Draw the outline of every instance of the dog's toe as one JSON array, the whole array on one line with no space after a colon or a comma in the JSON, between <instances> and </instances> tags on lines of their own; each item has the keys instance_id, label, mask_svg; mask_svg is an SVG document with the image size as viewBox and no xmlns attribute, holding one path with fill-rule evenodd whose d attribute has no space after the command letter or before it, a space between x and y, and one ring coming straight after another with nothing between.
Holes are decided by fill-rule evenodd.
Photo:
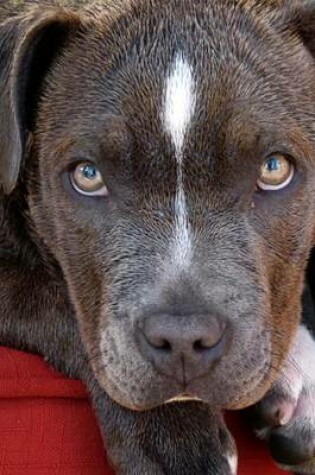
<instances>
[{"instance_id":1,"label":"dog's toe","mask_svg":"<svg viewBox=\"0 0 315 475\"><path fill-rule=\"evenodd\" d=\"M275 396L267 401L267 410L262 402L256 409L254 413L258 415L255 419L255 425L259 436L267 441L270 452L276 463L280 465L291 472L302 474L315 474L315 386L302 391L296 405L289 401L277 401ZM275 402L274 409L271 404L272 398ZM311 389L311 393L306 392ZM288 421L290 413L292 415Z\"/></svg>"},{"instance_id":2,"label":"dog's toe","mask_svg":"<svg viewBox=\"0 0 315 475\"><path fill-rule=\"evenodd\" d=\"M264 428L282 426L287 424L291 420L296 407L297 401L292 399L288 395L287 398L283 395L279 396L278 394L273 392L267 397L260 402L256 407L256 418L255 423L257 431L258 429L264 430Z\"/></svg>"},{"instance_id":3,"label":"dog's toe","mask_svg":"<svg viewBox=\"0 0 315 475\"><path fill-rule=\"evenodd\" d=\"M262 400L256 405L252 414L255 428L259 437L267 441L272 456L277 463L291 472L302 474L315 474L315 342L306 328L301 325L294 345L278 381Z\"/></svg>"},{"instance_id":4,"label":"dog's toe","mask_svg":"<svg viewBox=\"0 0 315 475\"><path fill-rule=\"evenodd\" d=\"M285 435L280 431L271 434L268 445L272 456L277 463L287 466L295 466L306 463L312 460L314 456L315 448L315 440L302 441L295 437Z\"/></svg>"}]
</instances>

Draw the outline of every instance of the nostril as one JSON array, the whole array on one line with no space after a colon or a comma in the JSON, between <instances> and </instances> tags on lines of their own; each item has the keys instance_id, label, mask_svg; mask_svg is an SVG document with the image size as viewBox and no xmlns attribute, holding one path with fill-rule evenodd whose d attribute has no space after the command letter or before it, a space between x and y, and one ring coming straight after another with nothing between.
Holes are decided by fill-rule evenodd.
<instances>
[{"instance_id":1,"label":"nostril","mask_svg":"<svg viewBox=\"0 0 315 475\"><path fill-rule=\"evenodd\" d=\"M224 326L219 326L215 329L211 329L213 330L207 335L193 342L193 347L194 351L198 352L202 352L213 349L220 345L220 343L224 340L226 327Z\"/></svg>"},{"instance_id":2,"label":"nostril","mask_svg":"<svg viewBox=\"0 0 315 475\"><path fill-rule=\"evenodd\" d=\"M145 340L150 347L156 350L158 350L166 352L171 352L172 348L171 342L166 338L165 339L165 335L160 335L158 332L142 331L141 332Z\"/></svg>"},{"instance_id":3,"label":"nostril","mask_svg":"<svg viewBox=\"0 0 315 475\"><path fill-rule=\"evenodd\" d=\"M165 339L159 338L161 339L158 338L154 339L150 339L149 341L150 345L156 349L161 350L167 351L171 351L172 347L171 348L171 343Z\"/></svg>"},{"instance_id":4,"label":"nostril","mask_svg":"<svg viewBox=\"0 0 315 475\"><path fill-rule=\"evenodd\" d=\"M202 352L206 350L208 350L213 347L213 346L212 342L209 346L209 341L207 344L207 341L202 339L198 340L193 343L193 349L198 352Z\"/></svg>"}]
</instances>

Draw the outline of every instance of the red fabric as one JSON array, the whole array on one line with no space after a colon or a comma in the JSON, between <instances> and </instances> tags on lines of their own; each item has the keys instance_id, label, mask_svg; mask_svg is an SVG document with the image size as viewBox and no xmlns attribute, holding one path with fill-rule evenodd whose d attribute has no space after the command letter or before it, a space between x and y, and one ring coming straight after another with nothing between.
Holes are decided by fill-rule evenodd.
<instances>
[{"instance_id":1,"label":"red fabric","mask_svg":"<svg viewBox=\"0 0 315 475\"><path fill-rule=\"evenodd\" d=\"M48 367L39 357L0 347L0 475L63 475L114 475L107 463L95 417L87 399L83 385L79 382L66 379ZM237 414L228 414L228 422L232 431L236 438L240 457L239 475L280 475L284 473L275 467L268 454L264 445L258 442L242 422Z\"/></svg>"}]
</instances>

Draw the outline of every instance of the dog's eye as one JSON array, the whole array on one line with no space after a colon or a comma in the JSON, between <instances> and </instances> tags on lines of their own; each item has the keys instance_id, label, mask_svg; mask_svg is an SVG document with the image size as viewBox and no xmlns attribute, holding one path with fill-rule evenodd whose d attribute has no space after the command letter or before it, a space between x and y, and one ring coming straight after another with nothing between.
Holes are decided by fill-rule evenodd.
<instances>
[{"instance_id":1,"label":"dog's eye","mask_svg":"<svg viewBox=\"0 0 315 475\"><path fill-rule=\"evenodd\" d=\"M282 189L289 185L294 175L294 166L283 154L277 153L270 156L264 163L261 168L260 172L260 176L257 182L258 189L266 191L274 191Z\"/></svg>"},{"instance_id":2,"label":"dog's eye","mask_svg":"<svg viewBox=\"0 0 315 475\"><path fill-rule=\"evenodd\" d=\"M70 177L73 188L79 193L83 195L90 196L107 196L108 192L107 188L104 183L102 176L100 172L96 166L90 162L81 162L74 168L70 174Z\"/></svg>"}]
</instances>

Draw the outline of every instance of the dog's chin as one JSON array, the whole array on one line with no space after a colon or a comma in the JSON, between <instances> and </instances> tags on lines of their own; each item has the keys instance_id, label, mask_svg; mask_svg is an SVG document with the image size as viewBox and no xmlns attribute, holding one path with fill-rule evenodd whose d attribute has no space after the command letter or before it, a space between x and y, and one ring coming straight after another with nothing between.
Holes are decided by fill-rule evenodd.
<instances>
[{"instance_id":1,"label":"dog's chin","mask_svg":"<svg viewBox=\"0 0 315 475\"><path fill-rule=\"evenodd\" d=\"M197 402L209 405L208 401L203 400L197 397L192 396L184 394L180 394L164 401L162 401L158 404L159 403L152 403L137 405L126 401L118 400L114 401L127 409L128 409L134 412L144 412L156 409L162 407L166 405L177 404L186 404L192 402L196 403Z\"/></svg>"},{"instance_id":2,"label":"dog's chin","mask_svg":"<svg viewBox=\"0 0 315 475\"><path fill-rule=\"evenodd\" d=\"M133 411L141 412L151 410L164 405L174 403L185 403L193 401L201 402L209 405L214 408L220 409L242 409L257 402L265 393L269 387L268 380L270 380L270 364L266 361L264 365L261 365L245 378L240 380L225 380L221 375L216 379L211 378L210 374L208 378L199 378L192 381L187 385L182 384L174 378L164 377L157 375L156 379L150 379L146 385L144 380L139 385L139 378L134 380L125 378L117 379L113 373L101 371L94 372L101 386L111 399L121 406Z\"/></svg>"},{"instance_id":3,"label":"dog's chin","mask_svg":"<svg viewBox=\"0 0 315 475\"><path fill-rule=\"evenodd\" d=\"M156 409L165 405L178 404L186 404L192 402L206 404L221 410L240 410L252 405L251 401L256 402L257 398L250 399L246 398L231 402L230 404L225 404L222 406L216 402L214 403L209 399L192 395L184 394L179 394L163 400L159 399L140 401L132 401L123 397L112 391L106 391L109 396L114 402L123 407L134 412L144 412Z\"/></svg>"},{"instance_id":4,"label":"dog's chin","mask_svg":"<svg viewBox=\"0 0 315 475\"><path fill-rule=\"evenodd\" d=\"M116 403L125 408L131 410L135 412L143 412L153 410L160 407L174 403L203 402L202 403L210 404L209 402L201 398L194 395L183 393L179 393L172 395L168 395L163 398L159 396L154 396L154 395L147 399L132 400L123 396L115 391L106 389L106 392Z\"/></svg>"},{"instance_id":5,"label":"dog's chin","mask_svg":"<svg viewBox=\"0 0 315 475\"><path fill-rule=\"evenodd\" d=\"M246 384L241 387L235 386L229 395L226 391L211 391L208 384L188 388L184 388L180 385L175 383L175 387L165 384L156 387L154 390L146 388L139 391L139 387L134 393L126 388L126 391L120 391L118 384L107 379L103 380L98 378L101 385L111 399L121 406L127 409L138 412L142 412L150 410L166 405L174 403L180 403L199 402L221 409L236 410L243 409L255 403L265 394L266 390L264 382L258 380L255 384L252 380L248 385L248 391L244 391Z\"/></svg>"},{"instance_id":6,"label":"dog's chin","mask_svg":"<svg viewBox=\"0 0 315 475\"><path fill-rule=\"evenodd\" d=\"M162 388L157 387L155 391L145 392L145 390L133 394L129 392L121 392L115 383L102 380L99 379L99 382L105 391L112 400L119 405L129 410L137 412L143 412L155 409L162 406L174 403L201 402L208 404L211 402L205 397L205 395L184 391L180 385L176 388Z\"/></svg>"},{"instance_id":7,"label":"dog's chin","mask_svg":"<svg viewBox=\"0 0 315 475\"><path fill-rule=\"evenodd\" d=\"M138 397L134 394L134 398L130 398L130 393L126 398L126 395L121 393L112 386L110 388L106 387L105 390L111 399L121 406L129 410L136 412L143 412L156 409L157 408L165 405L176 404L184 404L192 402L197 402L209 405L218 409L232 409L230 410L242 409L250 405L252 400L256 402L257 398L250 398L248 396L241 398L236 397L229 401L222 404L218 401L213 399L210 392L207 394L202 391L198 392L185 392L182 390L172 393L168 392L162 396L159 392L154 392L147 397Z\"/></svg>"}]
</instances>

